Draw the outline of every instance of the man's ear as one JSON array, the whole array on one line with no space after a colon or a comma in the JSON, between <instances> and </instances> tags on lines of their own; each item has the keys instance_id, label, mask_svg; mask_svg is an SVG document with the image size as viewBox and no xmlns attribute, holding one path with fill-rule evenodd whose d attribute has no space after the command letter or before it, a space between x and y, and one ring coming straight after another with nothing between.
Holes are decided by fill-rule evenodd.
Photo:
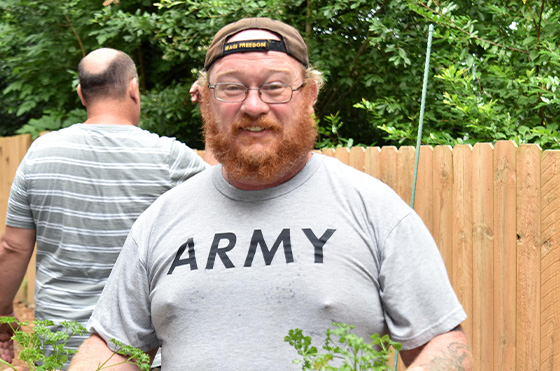
<instances>
[{"instance_id":1,"label":"man's ear","mask_svg":"<svg viewBox=\"0 0 560 371\"><path fill-rule=\"evenodd\" d=\"M194 104L200 103L201 99L200 89L200 85L198 84L198 80L192 84L192 85L189 92L190 93L191 101Z\"/></svg>"},{"instance_id":2,"label":"man's ear","mask_svg":"<svg viewBox=\"0 0 560 371\"><path fill-rule=\"evenodd\" d=\"M318 95L318 90L317 83L313 80L310 81L311 86L311 90L312 89L310 93L313 99L314 104L315 103L317 99Z\"/></svg>"},{"instance_id":3,"label":"man's ear","mask_svg":"<svg viewBox=\"0 0 560 371\"><path fill-rule=\"evenodd\" d=\"M83 97L81 89L81 85L80 83L77 87L77 93L80 99L83 106L86 106L85 99Z\"/></svg>"},{"instance_id":4,"label":"man's ear","mask_svg":"<svg viewBox=\"0 0 560 371\"><path fill-rule=\"evenodd\" d=\"M128 93L131 98L136 102L140 102L140 94L138 84L138 78L132 78L130 82L128 88Z\"/></svg>"},{"instance_id":5,"label":"man's ear","mask_svg":"<svg viewBox=\"0 0 560 371\"><path fill-rule=\"evenodd\" d=\"M309 95L311 99L309 101L310 106L309 108L313 113L314 109L314 105L316 102L318 95L318 89L317 84L314 80L310 79L308 83L307 83L309 91Z\"/></svg>"}]
</instances>

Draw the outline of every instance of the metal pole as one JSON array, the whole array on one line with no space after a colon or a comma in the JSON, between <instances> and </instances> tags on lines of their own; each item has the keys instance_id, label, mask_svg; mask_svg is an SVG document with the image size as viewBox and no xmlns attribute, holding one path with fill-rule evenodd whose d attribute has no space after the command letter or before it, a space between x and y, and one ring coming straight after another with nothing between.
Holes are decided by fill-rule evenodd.
<instances>
[{"instance_id":1,"label":"metal pole","mask_svg":"<svg viewBox=\"0 0 560 371\"><path fill-rule=\"evenodd\" d=\"M411 200L410 206L414 209L415 196L417 179L417 175L422 135L423 122L425 106L425 102L429 72L430 58L433 30L433 26L431 23L429 26L429 31L426 57L424 75L420 112L418 129L416 149L414 170Z\"/></svg>"}]
</instances>

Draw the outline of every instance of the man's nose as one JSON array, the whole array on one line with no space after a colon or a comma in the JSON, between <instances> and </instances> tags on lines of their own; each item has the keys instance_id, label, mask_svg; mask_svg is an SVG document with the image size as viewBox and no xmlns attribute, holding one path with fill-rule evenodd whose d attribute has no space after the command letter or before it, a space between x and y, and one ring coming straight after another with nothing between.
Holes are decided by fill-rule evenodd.
<instances>
[{"instance_id":1,"label":"man's nose","mask_svg":"<svg viewBox=\"0 0 560 371\"><path fill-rule=\"evenodd\" d=\"M259 91L256 89L250 89L247 96L242 105L241 110L245 113L251 116L256 117L260 115L268 113L270 108L268 104L262 101L259 95Z\"/></svg>"}]
</instances>

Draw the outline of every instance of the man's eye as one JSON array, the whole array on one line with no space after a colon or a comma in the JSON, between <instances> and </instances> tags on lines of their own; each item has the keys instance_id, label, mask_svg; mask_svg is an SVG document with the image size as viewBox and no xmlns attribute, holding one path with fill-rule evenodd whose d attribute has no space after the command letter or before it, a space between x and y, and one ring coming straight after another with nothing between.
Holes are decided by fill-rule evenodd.
<instances>
[{"instance_id":1,"label":"man's eye","mask_svg":"<svg viewBox=\"0 0 560 371\"><path fill-rule=\"evenodd\" d=\"M224 85L226 86L222 86L222 90L226 91L227 92L236 92L245 91L245 89L243 86L235 85Z\"/></svg>"},{"instance_id":2,"label":"man's eye","mask_svg":"<svg viewBox=\"0 0 560 371\"><path fill-rule=\"evenodd\" d=\"M283 90L285 87L285 85L275 84L271 84L273 85L264 85L260 88L263 90L268 91L274 91Z\"/></svg>"},{"instance_id":3,"label":"man's eye","mask_svg":"<svg viewBox=\"0 0 560 371\"><path fill-rule=\"evenodd\" d=\"M261 91L264 93L274 95L281 94L285 91L286 87L286 85L278 84L272 84L270 85L265 85L261 86Z\"/></svg>"}]
</instances>

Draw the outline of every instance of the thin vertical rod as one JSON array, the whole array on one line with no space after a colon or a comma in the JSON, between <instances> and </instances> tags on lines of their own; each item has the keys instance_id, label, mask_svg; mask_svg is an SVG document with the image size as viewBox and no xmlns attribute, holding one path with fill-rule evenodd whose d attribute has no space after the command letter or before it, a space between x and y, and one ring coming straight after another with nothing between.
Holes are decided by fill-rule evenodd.
<instances>
[{"instance_id":1,"label":"thin vertical rod","mask_svg":"<svg viewBox=\"0 0 560 371\"><path fill-rule=\"evenodd\" d=\"M420 148L422 136L423 123L425 107L425 103L429 73L430 59L431 50L432 42L433 28L433 24L429 24L429 31L427 49L425 65L423 85L422 92L421 104L418 129L416 148L414 169L412 190L410 206L414 208L417 179L420 152Z\"/></svg>"}]
</instances>

